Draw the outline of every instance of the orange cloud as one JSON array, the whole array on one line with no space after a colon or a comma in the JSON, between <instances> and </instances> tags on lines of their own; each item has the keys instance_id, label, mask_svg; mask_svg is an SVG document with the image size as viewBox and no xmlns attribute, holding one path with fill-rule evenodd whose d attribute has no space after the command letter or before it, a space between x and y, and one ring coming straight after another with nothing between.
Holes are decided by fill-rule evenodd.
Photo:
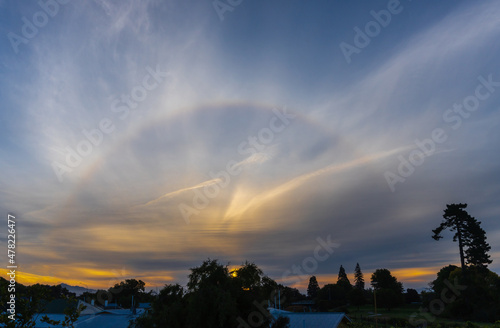
<instances>
[{"instance_id":1,"label":"orange cloud","mask_svg":"<svg viewBox=\"0 0 500 328\"><path fill-rule=\"evenodd\" d=\"M40 284L53 285L57 285L63 283L75 286L83 286L92 289L107 289L117 283L126 279L139 279L146 282L146 287L161 286L168 282L172 282L176 279L168 272L141 273L139 277L123 270L115 270L111 271L79 267L81 268L61 268L61 274L54 276L48 276L30 273L16 270L16 282L26 285ZM7 274L9 271L5 269L0 269L0 273L2 277L8 278ZM58 272L57 268L54 272Z\"/></svg>"},{"instance_id":2,"label":"orange cloud","mask_svg":"<svg viewBox=\"0 0 500 328\"><path fill-rule=\"evenodd\" d=\"M436 267L413 268L409 268L395 269L390 271L399 281L403 282L410 282L427 283L435 279L437 273L443 266Z\"/></svg>"},{"instance_id":3,"label":"orange cloud","mask_svg":"<svg viewBox=\"0 0 500 328\"><path fill-rule=\"evenodd\" d=\"M63 282L67 284L74 285L82 285L82 280L76 280L69 278L62 279L58 277L53 277L34 274L29 273L16 270L16 275L15 279L17 283L20 283L24 285L31 285L39 283L39 284L52 285L57 285L63 283ZM3 278L9 279L8 278L7 274L9 271L5 269L0 269L0 272Z\"/></svg>"}]
</instances>

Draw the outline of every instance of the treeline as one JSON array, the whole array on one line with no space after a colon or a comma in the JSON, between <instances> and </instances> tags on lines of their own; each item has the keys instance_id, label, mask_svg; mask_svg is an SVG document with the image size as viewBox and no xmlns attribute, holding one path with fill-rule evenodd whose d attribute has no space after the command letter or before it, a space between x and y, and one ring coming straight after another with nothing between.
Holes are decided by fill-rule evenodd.
<instances>
[{"instance_id":1,"label":"treeline","mask_svg":"<svg viewBox=\"0 0 500 328\"><path fill-rule=\"evenodd\" d=\"M93 300L95 305L102 307L113 304L121 308L127 308L137 307L139 303L151 303L155 298L153 291L147 292L145 290L146 283L141 280L131 279L127 279L118 283L106 290L101 289L94 292L85 292L80 296L88 303L92 303Z\"/></svg>"},{"instance_id":2,"label":"treeline","mask_svg":"<svg viewBox=\"0 0 500 328\"><path fill-rule=\"evenodd\" d=\"M500 276L486 268L491 262L488 252L491 248L486 241L486 234L479 222L465 211L467 204L450 204L443 213L444 220L439 227L433 230L433 238L439 240L443 231L448 229L454 232L454 240L458 241L461 267L450 265L441 269L437 274L437 278L430 283L431 291L419 294L413 289L404 290L402 284L386 269L377 269L371 276L370 282L371 288L365 288L365 279L358 263L355 268L353 285L349 280L344 268L340 266L337 280L320 287L315 276L310 277L306 298L297 289L281 285L267 276L253 263L246 262L238 268L233 270L215 260L205 260L200 267L190 268L189 281L186 287L176 284L167 284L157 295L145 292L145 284L142 280L128 279L106 290L100 290L95 293L84 293L83 297L89 304L93 300L99 305L113 302L124 308L134 307L141 302L152 303L152 309L131 323L132 328L172 327L179 328L210 328L287 327L287 322L282 320L274 322L267 308L271 307L289 309L292 304L307 299L316 301L314 310L347 312L347 306L358 307L365 304L371 304L376 300L378 307L389 310L407 303L420 302L418 311L393 326L404 327L428 327L439 317L455 320L493 322L500 320ZM29 323L40 313L48 300L59 298L75 299L73 295L61 286L49 286L37 284L29 287L16 284L16 323L8 322L6 311L7 293L1 293L1 310L0 323L8 323L6 327L29 327ZM0 290L7 290L9 282L0 277ZM78 311L74 309L67 314L73 323L77 317Z\"/></svg>"},{"instance_id":3,"label":"treeline","mask_svg":"<svg viewBox=\"0 0 500 328\"><path fill-rule=\"evenodd\" d=\"M15 299L10 299L10 294L6 292L9 288L10 282L2 277L0 277L0 303L0 324L7 328L28 327L33 327L36 320L44 317L43 313L50 301L57 299L65 299L70 306L65 311L65 319L66 327L73 327L73 323L77 320L79 312L77 308L77 304L76 295L60 285L53 286L40 284L36 284L29 286L25 286L19 283L15 282ZM57 324L46 319L45 322ZM14 302L12 308L9 303L13 301ZM14 316L15 320L10 319Z\"/></svg>"},{"instance_id":4,"label":"treeline","mask_svg":"<svg viewBox=\"0 0 500 328\"><path fill-rule=\"evenodd\" d=\"M319 311L337 311L348 312L347 307L352 306L358 307L367 304L373 304L376 298L378 306L389 310L395 307L415 302L420 302L420 297L418 293L415 289L408 289L404 291L402 283L397 280L388 269L378 269L371 275L371 284L372 288L365 289L365 283L364 276L358 263L355 268L354 275L354 282L352 285L342 265L340 267L336 283L329 283L320 288L315 276L310 277L307 293L308 298L315 301Z\"/></svg>"},{"instance_id":5,"label":"treeline","mask_svg":"<svg viewBox=\"0 0 500 328\"><path fill-rule=\"evenodd\" d=\"M500 279L499 275L483 266L468 265L463 272L461 268L454 265L450 265L443 268L439 271L435 280L430 283L432 290L431 292L422 292L423 308L436 316L467 321L495 322L500 320ZM419 313L412 321L418 323L418 320L424 319L424 313Z\"/></svg>"},{"instance_id":6,"label":"treeline","mask_svg":"<svg viewBox=\"0 0 500 328\"><path fill-rule=\"evenodd\" d=\"M388 311L394 308L413 303L419 304L417 311L396 325L400 326L425 327L433 322L438 318L444 318L461 321L494 322L500 320L500 277L486 267L467 263L465 270L452 264L443 268L437 273L437 278L429 284L430 289L419 294L415 289L408 288L404 291L403 284L386 269L378 269L371 275L370 288L365 289L363 276L359 264L356 266L353 285L349 280L343 267L340 267L337 282L326 284L320 288L315 276L310 277L307 293L308 298L315 301L319 311L337 311L348 312L348 307L357 307L369 304L373 306L376 299L377 306Z\"/></svg>"},{"instance_id":7,"label":"treeline","mask_svg":"<svg viewBox=\"0 0 500 328\"><path fill-rule=\"evenodd\" d=\"M274 321L267 308L271 307L293 310L292 304L309 299L315 301L315 305L311 306L313 311L344 311L367 304L373 305L375 298L379 308L389 310L410 303L419 302L414 312L405 319L390 319L390 325L402 327L440 327L435 324L436 318L449 318L454 320L494 322L500 319L500 277L486 268L469 265L464 273L460 267L450 265L440 270L435 280L430 283L432 290L419 295L415 289L404 289L401 282L386 269L378 269L371 275L370 288L365 288L365 280L358 263L355 269L353 282L349 281L345 269L341 265L336 281L320 287L315 276L310 277L307 296L301 294L297 289L279 284L267 276L253 263L246 262L238 268L233 270L215 260L208 259L198 267L190 269L189 280L186 287L176 284L165 285L158 294L145 291L145 283L141 280L127 279L106 290L99 290L94 293L84 293L79 297L90 303L103 306L108 301L125 308L135 307L142 302L151 303L152 309L130 323L130 328L175 327L180 328L203 327L236 327L240 328L257 327L287 327L287 321ZM28 327L43 311L48 301L61 298L76 301L75 295L61 286L36 285L28 286L16 284L16 322L8 321L4 312L0 319L8 327ZM78 310L75 306L68 310L68 317L75 321L78 317ZM6 290L8 281L0 277L0 289ZM2 293L2 312L6 311L6 295Z\"/></svg>"},{"instance_id":8,"label":"treeline","mask_svg":"<svg viewBox=\"0 0 500 328\"><path fill-rule=\"evenodd\" d=\"M430 283L431 291L418 294L414 289L408 289L404 293L402 284L386 269L378 269L371 275L371 285L374 289L364 289L364 280L358 263L355 269L355 277L354 286L351 285L341 265L339 272L337 282L326 285L320 289L314 276L310 280L308 291L308 297L316 300L320 310L345 309L347 305L358 306L376 301L379 306L389 309L408 303L422 301L422 307L414 314L410 316L408 321L411 326L419 326L424 327L433 322L438 317L467 321L495 322L500 320L500 277L488 269L488 265L492 263L489 253L491 246L487 243L486 233L481 227L481 222L469 214L466 210L468 204L447 204L443 214L443 221L433 232L432 238L436 240L443 239L442 232L448 230L454 232L453 241L458 243L460 262L460 267L450 265L441 269L437 274L437 279Z\"/></svg>"},{"instance_id":9,"label":"treeline","mask_svg":"<svg viewBox=\"0 0 500 328\"><path fill-rule=\"evenodd\" d=\"M130 327L139 328L164 327L189 328L234 328L260 327L284 328L289 326L286 320L280 320L274 321L267 310L268 306L284 308L297 301L304 300L305 296L296 289L281 285L263 274L262 270L253 263L246 262L240 267L230 271L228 266L221 264L216 260L209 260L203 262L201 266L190 269L189 280L186 287L175 284L166 285L159 293L158 297L153 301L151 311L135 320Z\"/></svg>"},{"instance_id":10,"label":"treeline","mask_svg":"<svg viewBox=\"0 0 500 328\"><path fill-rule=\"evenodd\" d=\"M487 243L486 233L482 228L480 222L466 211L468 204L448 204L443 212L443 221L433 232L432 239L439 240L443 238L442 231L449 230L454 232L453 241L458 243L460 262L460 268L450 265L441 269L437 275L437 279L431 283L433 292L423 294L424 304L432 314L453 318L490 322L500 320L500 277L488 269L488 265L492 263L489 253L491 246Z\"/></svg>"}]
</instances>

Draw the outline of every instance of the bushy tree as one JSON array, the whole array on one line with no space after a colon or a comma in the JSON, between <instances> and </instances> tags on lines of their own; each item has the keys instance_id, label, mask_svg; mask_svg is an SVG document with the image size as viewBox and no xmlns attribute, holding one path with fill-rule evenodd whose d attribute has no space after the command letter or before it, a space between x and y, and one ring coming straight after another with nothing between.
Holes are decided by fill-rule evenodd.
<instances>
[{"instance_id":1,"label":"bushy tree","mask_svg":"<svg viewBox=\"0 0 500 328\"><path fill-rule=\"evenodd\" d=\"M280 291L279 292L281 296L281 308L283 309L295 302L301 301L306 299L307 297L305 295L301 294L299 290L295 288L290 287L279 284L278 286L278 290L274 292L274 295L278 296L277 292Z\"/></svg>"},{"instance_id":2,"label":"bushy tree","mask_svg":"<svg viewBox=\"0 0 500 328\"><path fill-rule=\"evenodd\" d=\"M70 292L60 285L54 286L35 284L31 286L25 286L16 282L15 289L15 321L9 318L10 312L2 312L2 307L5 306L10 299L10 294L6 292L0 293L0 324L8 328L19 328L17 327L29 328L34 327L36 320L40 317L45 317L41 314L46 308L49 301L60 298L66 299L74 301L74 294ZM65 319L60 323L67 327L72 327L74 322L78 319L80 311L84 308L77 309L76 306L65 309ZM9 287L9 282L0 276L0 290L7 291Z\"/></svg>"},{"instance_id":3,"label":"bushy tree","mask_svg":"<svg viewBox=\"0 0 500 328\"><path fill-rule=\"evenodd\" d=\"M404 293L405 301L405 302L409 304L415 302L419 302L421 301L420 296L417 291L417 290L409 288L406 291L405 295Z\"/></svg>"},{"instance_id":4,"label":"bushy tree","mask_svg":"<svg viewBox=\"0 0 500 328\"><path fill-rule=\"evenodd\" d=\"M152 303L152 314L153 318L152 322L156 323L157 327L162 327L181 328L186 326L187 320L187 300L185 296L186 292L183 287L177 284L172 285L168 284L160 291L157 300Z\"/></svg>"},{"instance_id":5,"label":"bushy tree","mask_svg":"<svg viewBox=\"0 0 500 328\"><path fill-rule=\"evenodd\" d=\"M141 295L145 293L145 283L141 280L131 279L127 279L116 284L111 288L108 291L116 298L116 302L121 306L125 308L130 308L136 304L141 300ZM132 304L132 299L134 299L134 304Z\"/></svg>"},{"instance_id":6,"label":"bushy tree","mask_svg":"<svg viewBox=\"0 0 500 328\"><path fill-rule=\"evenodd\" d=\"M389 311L393 308L403 303L402 299L402 295L393 289L386 288L383 288L375 290L376 296L377 305L380 307L384 307Z\"/></svg>"},{"instance_id":7,"label":"bushy tree","mask_svg":"<svg viewBox=\"0 0 500 328\"><path fill-rule=\"evenodd\" d=\"M221 264L216 260L207 259L198 267L192 268L186 290L178 285L167 285L161 290L157 300L153 302L152 310L149 314L142 316L131 323L131 327L140 328L160 327L187 328L203 327L208 328L227 328L248 326L266 328L271 326L271 316L266 308L268 300L272 300L276 294L276 290L280 288L282 300L294 299L295 289L279 285L264 274L255 264L246 262L239 268L229 271L228 266ZM280 321L276 327L286 327Z\"/></svg>"},{"instance_id":8,"label":"bushy tree","mask_svg":"<svg viewBox=\"0 0 500 328\"><path fill-rule=\"evenodd\" d=\"M241 267L231 272L231 274L237 277L239 282L241 282L241 287L245 289L245 288L250 290L258 288L262 286L263 272L260 268L258 268L256 264L246 261Z\"/></svg>"},{"instance_id":9,"label":"bushy tree","mask_svg":"<svg viewBox=\"0 0 500 328\"><path fill-rule=\"evenodd\" d=\"M377 269L372 275L371 280L371 284L375 290L384 289L391 289L397 292L402 293L403 289L402 283L398 282L396 277L392 276L391 272L387 269Z\"/></svg>"},{"instance_id":10,"label":"bushy tree","mask_svg":"<svg viewBox=\"0 0 500 328\"><path fill-rule=\"evenodd\" d=\"M364 289L354 288L349 292L348 297L348 299L350 304L359 308L359 306L364 305L366 302Z\"/></svg>"},{"instance_id":11,"label":"bushy tree","mask_svg":"<svg viewBox=\"0 0 500 328\"><path fill-rule=\"evenodd\" d=\"M188 288L189 292L188 297L188 319L190 326L197 327L231 327L236 321L238 314L235 300L233 297L235 291L227 265L223 265L214 260L209 260L203 262L201 266L192 268L189 277Z\"/></svg>"},{"instance_id":12,"label":"bushy tree","mask_svg":"<svg viewBox=\"0 0 500 328\"><path fill-rule=\"evenodd\" d=\"M350 292L352 288L348 288L346 284L341 282L334 284L328 284L323 287L318 293L318 298L321 311L326 311L338 307L343 306L347 304L349 299L348 298Z\"/></svg>"},{"instance_id":13,"label":"bushy tree","mask_svg":"<svg viewBox=\"0 0 500 328\"><path fill-rule=\"evenodd\" d=\"M500 319L500 281L500 277L495 273L483 267L468 267L466 276L462 275L461 268L451 265L441 269L437 274L437 278L430 284L436 297L446 298L444 311L441 314L442 316L456 319L493 322ZM424 302L426 306L430 305Z\"/></svg>"},{"instance_id":14,"label":"bushy tree","mask_svg":"<svg viewBox=\"0 0 500 328\"><path fill-rule=\"evenodd\" d=\"M388 269L377 269L372 275L371 280L371 284L373 287L376 294L377 303L381 306L390 309L396 306L400 305L404 303L403 292L403 287L402 283L398 282L396 278L392 275Z\"/></svg>"}]
</instances>

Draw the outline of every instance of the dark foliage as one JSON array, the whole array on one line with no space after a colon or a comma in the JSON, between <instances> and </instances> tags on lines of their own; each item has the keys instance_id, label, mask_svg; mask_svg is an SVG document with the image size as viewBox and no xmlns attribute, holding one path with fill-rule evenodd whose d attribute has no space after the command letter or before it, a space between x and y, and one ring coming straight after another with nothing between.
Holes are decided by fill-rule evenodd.
<instances>
[{"instance_id":1,"label":"dark foliage","mask_svg":"<svg viewBox=\"0 0 500 328\"><path fill-rule=\"evenodd\" d=\"M354 287L358 289L363 290L365 286L364 277L360 267L359 263L357 263L355 268L354 279Z\"/></svg>"},{"instance_id":2,"label":"dark foliage","mask_svg":"<svg viewBox=\"0 0 500 328\"><path fill-rule=\"evenodd\" d=\"M312 299L315 299L317 296L320 289L319 285L315 276L312 276L309 281L308 287L307 290L307 296Z\"/></svg>"},{"instance_id":3,"label":"dark foliage","mask_svg":"<svg viewBox=\"0 0 500 328\"><path fill-rule=\"evenodd\" d=\"M438 240L442 238L441 231L448 229L455 233L453 237L453 241L458 242L461 265L462 270L465 272L466 266L472 266L485 267L492 262L488 253L491 249L490 245L486 242L486 233L480 226L481 222L470 216L465 209L468 204L451 204L446 206L443 216L444 220L436 229L432 230L433 234L432 238Z\"/></svg>"}]
</instances>

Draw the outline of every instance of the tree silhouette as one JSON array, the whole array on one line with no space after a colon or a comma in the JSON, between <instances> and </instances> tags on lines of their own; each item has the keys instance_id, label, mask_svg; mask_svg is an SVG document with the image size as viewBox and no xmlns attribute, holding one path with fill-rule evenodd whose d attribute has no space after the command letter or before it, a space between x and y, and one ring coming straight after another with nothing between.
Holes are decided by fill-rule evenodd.
<instances>
[{"instance_id":1,"label":"tree silhouette","mask_svg":"<svg viewBox=\"0 0 500 328\"><path fill-rule=\"evenodd\" d=\"M138 296L145 292L145 283L141 280L131 279L127 279L116 284L107 291L114 294L116 299L116 303L127 308L135 306L131 303L133 298L136 304L138 300Z\"/></svg>"},{"instance_id":2,"label":"tree silhouette","mask_svg":"<svg viewBox=\"0 0 500 328\"><path fill-rule=\"evenodd\" d=\"M346 274L345 270L341 264L338 275L338 281L336 282L345 282L349 284L350 286L350 282Z\"/></svg>"},{"instance_id":3,"label":"tree silhouette","mask_svg":"<svg viewBox=\"0 0 500 328\"><path fill-rule=\"evenodd\" d=\"M229 327L233 325L238 315L237 306L234 296L236 292L236 286L234 285L227 265L220 264L217 260L209 259L203 262L201 266L190 269L189 280L187 284L188 290L188 307L187 311L188 321L188 326L213 328L218 327Z\"/></svg>"},{"instance_id":4,"label":"tree silhouette","mask_svg":"<svg viewBox=\"0 0 500 328\"><path fill-rule=\"evenodd\" d=\"M492 263L492 261L487 253L491 249L490 245L486 241L486 234L484 230L480 227L481 222L477 221L474 217L471 217L468 226L468 230L471 236L470 241L467 245L467 249L465 251L465 257L466 263L474 266L483 267L487 267L488 264Z\"/></svg>"},{"instance_id":5,"label":"tree silhouette","mask_svg":"<svg viewBox=\"0 0 500 328\"><path fill-rule=\"evenodd\" d=\"M417 290L410 288L409 287L406 291L405 296L405 302L409 304L413 302L420 302L420 297Z\"/></svg>"},{"instance_id":6,"label":"tree silhouette","mask_svg":"<svg viewBox=\"0 0 500 328\"><path fill-rule=\"evenodd\" d=\"M309 284L307 290L307 296L313 299L317 297L318 292L320 289L319 285L315 276L312 276L309 281Z\"/></svg>"},{"instance_id":7,"label":"tree silhouette","mask_svg":"<svg viewBox=\"0 0 500 328\"><path fill-rule=\"evenodd\" d=\"M241 287L248 290L252 290L262 286L262 282L263 272L256 264L251 262L246 261L241 267L230 272L232 275L237 277L240 281L242 286Z\"/></svg>"},{"instance_id":8,"label":"tree silhouette","mask_svg":"<svg viewBox=\"0 0 500 328\"><path fill-rule=\"evenodd\" d=\"M487 268L472 266L467 269L467 276L464 278L460 268L453 265L448 265L440 270L437 274L437 278L429 284L436 296L444 295L453 301L449 302L445 302L444 307L443 316L456 320L459 319L465 321L469 320L474 321L494 322L500 319L500 296L500 277L496 273L491 271ZM428 299L424 306L433 301Z\"/></svg>"},{"instance_id":9,"label":"tree silhouette","mask_svg":"<svg viewBox=\"0 0 500 328\"><path fill-rule=\"evenodd\" d=\"M399 293L403 293L403 288L402 283L397 281L396 277L392 276L391 272L387 269L377 269L372 275L371 279L371 283L375 290L384 289L390 289L395 291Z\"/></svg>"},{"instance_id":10,"label":"tree silhouette","mask_svg":"<svg viewBox=\"0 0 500 328\"><path fill-rule=\"evenodd\" d=\"M397 281L396 277L392 276L391 272L387 269L378 269L371 275L371 284L376 292L377 301L379 305L385 307L389 310L396 306L404 303L403 291L403 287L402 283Z\"/></svg>"},{"instance_id":11,"label":"tree silhouette","mask_svg":"<svg viewBox=\"0 0 500 328\"><path fill-rule=\"evenodd\" d=\"M9 287L10 282L2 277L0 277L0 290L3 290L0 294L0 301L2 305L0 312L0 323L1 327L12 328L18 328L35 327L35 323L40 319L43 322L53 325L58 325L62 322L68 327L73 327L75 322L78 318L83 307L77 307L77 301L75 298L75 294L70 292L65 288L60 285L55 286L43 285L38 283L30 286L25 286L17 282L16 283L15 313L7 312L7 307L2 307L5 305L9 306L7 302L12 302L11 294L3 291L7 291ZM57 321L50 320L46 315L41 315L47 308L49 302L61 298L65 300L67 307L64 311L64 319ZM15 320L10 319L12 315L14 315Z\"/></svg>"},{"instance_id":12,"label":"tree silhouette","mask_svg":"<svg viewBox=\"0 0 500 328\"><path fill-rule=\"evenodd\" d=\"M355 268L354 279L355 288L362 290L364 290L364 279L363 274L361 271L359 263L357 263Z\"/></svg>"},{"instance_id":13,"label":"tree silhouette","mask_svg":"<svg viewBox=\"0 0 500 328\"><path fill-rule=\"evenodd\" d=\"M348 299L350 304L356 306L359 311L359 306L366 304L365 293L363 289L355 288L353 288L348 294Z\"/></svg>"},{"instance_id":14,"label":"tree silhouette","mask_svg":"<svg viewBox=\"0 0 500 328\"><path fill-rule=\"evenodd\" d=\"M480 222L469 215L465 209L468 205L459 203L447 205L443 215L444 220L437 229L432 230L433 234L432 238L438 240L442 238L441 233L443 230L448 229L454 232L453 241L458 241L459 250L462 272L465 272L466 264L482 267L487 267L492 261L487 253L491 248L487 242L485 232L480 226Z\"/></svg>"}]
</instances>

